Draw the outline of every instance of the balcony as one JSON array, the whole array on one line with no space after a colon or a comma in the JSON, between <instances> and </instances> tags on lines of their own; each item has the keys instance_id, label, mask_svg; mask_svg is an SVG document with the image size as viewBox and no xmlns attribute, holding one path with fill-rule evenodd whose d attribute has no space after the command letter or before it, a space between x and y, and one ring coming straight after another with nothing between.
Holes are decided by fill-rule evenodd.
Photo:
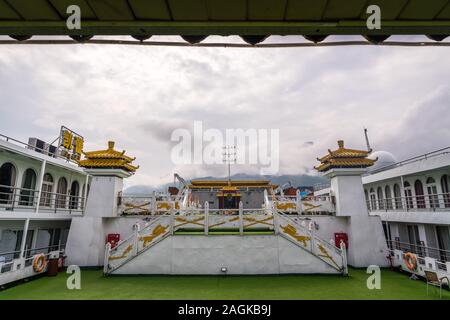
<instances>
[{"instance_id":1,"label":"balcony","mask_svg":"<svg viewBox=\"0 0 450 320\"><path fill-rule=\"evenodd\" d=\"M384 212L400 212L398 211L407 212L437 212L441 211L450 212L450 193L445 193L443 194L421 195L380 199L373 198L367 201L367 206L369 211L375 212L379 211Z\"/></svg>"},{"instance_id":2,"label":"balcony","mask_svg":"<svg viewBox=\"0 0 450 320\"><path fill-rule=\"evenodd\" d=\"M10 186L0 185L0 218L2 211L8 212L12 211L19 212L34 212L59 214L78 215L83 214L85 205L85 198L80 196L50 192L41 192L41 196L38 190L12 187Z\"/></svg>"}]
</instances>

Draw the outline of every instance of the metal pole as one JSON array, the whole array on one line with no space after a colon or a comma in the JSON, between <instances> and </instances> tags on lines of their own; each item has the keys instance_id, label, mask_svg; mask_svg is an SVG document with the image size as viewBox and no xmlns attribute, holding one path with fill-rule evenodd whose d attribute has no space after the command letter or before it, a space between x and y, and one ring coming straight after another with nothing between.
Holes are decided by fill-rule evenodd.
<instances>
[{"instance_id":1,"label":"metal pole","mask_svg":"<svg viewBox=\"0 0 450 320\"><path fill-rule=\"evenodd\" d=\"M35 210L36 214L39 213L40 203L41 198L42 194L42 189L43 181L45 173L46 165L46 160L43 160L41 164L41 170L39 175L38 186L38 194L36 208Z\"/></svg>"}]
</instances>

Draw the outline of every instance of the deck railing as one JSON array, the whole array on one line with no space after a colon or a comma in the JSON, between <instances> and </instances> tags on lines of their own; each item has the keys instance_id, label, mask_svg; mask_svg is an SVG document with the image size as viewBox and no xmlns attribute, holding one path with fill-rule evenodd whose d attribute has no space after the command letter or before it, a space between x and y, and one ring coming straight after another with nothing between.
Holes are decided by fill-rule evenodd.
<instances>
[{"instance_id":1,"label":"deck railing","mask_svg":"<svg viewBox=\"0 0 450 320\"><path fill-rule=\"evenodd\" d=\"M84 213L85 201L84 197L67 194L63 194L59 193L42 191L39 198L39 190L13 187L12 186L0 185L0 211L36 211L38 207L38 201L39 203L39 211L42 212L63 213L74 214L80 214Z\"/></svg>"},{"instance_id":2,"label":"deck railing","mask_svg":"<svg viewBox=\"0 0 450 320\"><path fill-rule=\"evenodd\" d=\"M387 242L389 250L400 250L404 252L410 252L415 254L422 258L430 257L444 264L447 262L450 262L450 251L438 248L430 247L419 244L416 244L392 240L388 240Z\"/></svg>"},{"instance_id":3,"label":"deck railing","mask_svg":"<svg viewBox=\"0 0 450 320\"><path fill-rule=\"evenodd\" d=\"M58 158L66 161L76 165L78 166L78 163L74 160L62 154L61 149L57 147L53 147L55 148L53 151L48 148L40 148L36 146L27 143L10 137L2 134L0 134L0 138L6 141L33 151L43 154L47 155L53 158ZM51 144L48 145L51 146Z\"/></svg>"},{"instance_id":4,"label":"deck railing","mask_svg":"<svg viewBox=\"0 0 450 320\"><path fill-rule=\"evenodd\" d=\"M57 251L64 252L65 248L65 244L59 244L57 245L48 246L44 247L25 249L24 252L25 263L24 267L27 267L31 265L35 255L43 253L47 257L49 253L53 251ZM15 260L20 258L21 251L12 251L8 252L0 252L0 274L5 273L11 271Z\"/></svg>"},{"instance_id":5,"label":"deck railing","mask_svg":"<svg viewBox=\"0 0 450 320\"><path fill-rule=\"evenodd\" d=\"M450 211L450 193L444 193L442 194L418 195L413 196L401 197L397 197L382 199L370 199L366 201L369 211Z\"/></svg>"}]
</instances>

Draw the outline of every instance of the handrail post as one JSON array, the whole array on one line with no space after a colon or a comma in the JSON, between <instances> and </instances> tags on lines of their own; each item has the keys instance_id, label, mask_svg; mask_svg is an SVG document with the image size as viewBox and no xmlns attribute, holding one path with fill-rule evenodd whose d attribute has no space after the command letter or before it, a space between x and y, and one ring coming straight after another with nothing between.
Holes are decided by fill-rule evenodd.
<instances>
[{"instance_id":1,"label":"handrail post","mask_svg":"<svg viewBox=\"0 0 450 320\"><path fill-rule=\"evenodd\" d=\"M103 271L104 275L106 275L108 271L109 267L109 258L111 247L111 245L108 241L105 246L105 250L104 261Z\"/></svg>"},{"instance_id":2,"label":"handrail post","mask_svg":"<svg viewBox=\"0 0 450 320\"><path fill-rule=\"evenodd\" d=\"M276 235L279 234L279 216L276 210L275 209L275 204L272 204L272 208L271 209L273 217L274 228L274 232Z\"/></svg>"},{"instance_id":3,"label":"handrail post","mask_svg":"<svg viewBox=\"0 0 450 320\"><path fill-rule=\"evenodd\" d=\"M311 240L311 253L315 255L315 223L316 222L312 221L309 223L309 227L311 228L310 232Z\"/></svg>"},{"instance_id":4,"label":"handrail post","mask_svg":"<svg viewBox=\"0 0 450 320\"><path fill-rule=\"evenodd\" d=\"M346 248L345 244L343 240L341 240L340 244L341 254L342 256L343 272L344 275L348 275L348 271L347 258Z\"/></svg>"},{"instance_id":5,"label":"handrail post","mask_svg":"<svg viewBox=\"0 0 450 320\"><path fill-rule=\"evenodd\" d=\"M136 224L134 226L134 236L133 240L134 250L134 256L137 256L139 251L138 245L139 243L139 226L140 225Z\"/></svg>"},{"instance_id":6,"label":"handrail post","mask_svg":"<svg viewBox=\"0 0 450 320\"><path fill-rule=\"evenodd\" d=\"M296 196L296 209L298 214L302 214L303 209L302 206L300 191L298 190L297 189Z\"/></svg>"},{"instance_id":7,"label":"handrail post","mask_svg":"<svg viewBox=\"0 0 450 320\"><path fill-rule=\"evenodd\" d=\"M171 208L169 208L170 212L169 210L170 218L170 234L173 235L174 235L175 222L174 219L174 210Z\"/></svg>"},{"instance_id":8,"label":"handrail post","mask_svg":"<svg viewBox=\"0 0 450 320\"><path fill-rule=\"evenodd\" d=\"M243 204L241 200L239 203L239 232L242 237L243 234Z\"/></svg>"},{"instance_id":9,"label":"handrail post","mask_svg":"<svg viewBox=\"0 0 450 320\"><path fill-rule=\"evenodd\" d=\"M209 202L207 201L205 201L204 208L204 231L205 235L208 235L209 229Z\"/></svg>"},{"instance_id":10,"label":"handrail post","mask_svg":"<svg viewBox=\"0 0 450 320\"><path fill-rule=\"evenodd\" d=\"M151 202L151 210L153 215L157 214L156 213L157 206L156 201L156 191L153 191L153 193L151 199L152 199Z\"/></svg>"}]
</instances>

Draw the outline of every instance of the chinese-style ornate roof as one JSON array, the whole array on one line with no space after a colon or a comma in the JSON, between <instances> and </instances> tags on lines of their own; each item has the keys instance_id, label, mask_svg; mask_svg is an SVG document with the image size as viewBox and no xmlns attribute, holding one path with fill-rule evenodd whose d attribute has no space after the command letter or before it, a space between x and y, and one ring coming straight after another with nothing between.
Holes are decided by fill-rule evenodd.
<instances>
[{"instance_id":1,"label":"chinese-style ornate roof","mask_svg":"<svg viewBox=\"0 0 450 320\"><path fill-rule=\"evenodd\" d=\"M109 140L108 145L108 149L104 150L94 151L88 152L84 152L85 159L81 160L78 164L82 167L89 168L105 168L122 169L131 172L135 172L140 166L133 166L132 163L135 159L125 155L125 151L118 151L114 149L115 142Z\"/></svg>"},{"instance_id":2,"label":"chinese-style ornate roof","mask_svg":"<svg viewBox=\"0 0 450 320\"><path fill-rule=\"evenodd\" d=\"M228 180L192 180L189 186L190 189L208 189L212 188L216 189L237 188L244 188L248 187L255 188L276 188L276 186L271 184L269 180L232 180L229 184Z\"/></svg>"},{"instance_id":3,"label":"chinese-style ornate roof","mask_svg":"<svg viewBox=\"0 0 450 320\"><path fill-rule=\"evenodd\" d=\"M370 151L357 150L345 148L343 140L339 140L338 143L339 148L335 151L328 150L328 154L323 157L316 159L322 163L314 169L323 172L333 168L365 168L373 165L378 159L371 160L366 157L370 154Z\"/></svg>"}]
</instances>

